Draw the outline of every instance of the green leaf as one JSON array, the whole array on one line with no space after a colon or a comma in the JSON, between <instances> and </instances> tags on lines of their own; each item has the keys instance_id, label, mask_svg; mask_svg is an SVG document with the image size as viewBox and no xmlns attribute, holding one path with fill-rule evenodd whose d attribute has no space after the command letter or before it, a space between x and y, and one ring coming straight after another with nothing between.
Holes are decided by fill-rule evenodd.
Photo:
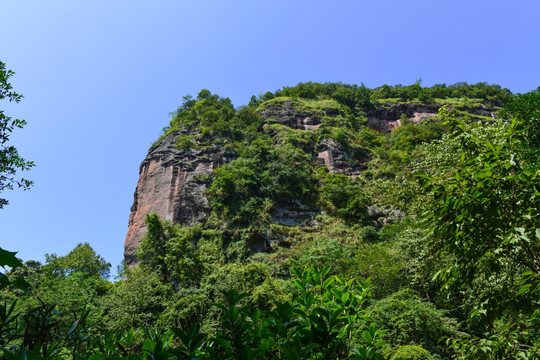
<instances>
[{"instance_id":1,"label":"green leaf","mask_svg":"<svg viewBox=\"0 0 540 360\"><path fill-rule=\"evenodd\" d=\"M323 289L327 289L332 286L333 286L334 282L334 277L330 277L326 279L323 284Z\"/></svg>"},{"instance_id":2,"label":"green leaf","mask_svg":"<svg viewBox=\"0 0 540 360\"><path fill-rule=\"evenodd\" d=\"M12 285L17 288L21 290L26 291L30 288L30 284L22 277L17 277L12 281Z\"/></svg>"},{"instance_id":3,"label":"green leaf","mask_svg":"<svg viewBox=\"0 0 540 360\"><path fill-rule=\"evenodd\" d=\"M493 145L489 139L486 139L486 143L489 148L491 149L494 154L498 154L498 152Z\"/></svg>"},{"instance_id":4,"label":"green leaf","mask_svg":"<svg viewBox=\"0 0 540 360\"><path fill-rule=\"evenodd\" d=\"M12 268L20 266L22 266L22 262L18 259L15 256L17 252L10 252L1 248L0 249L0 266L4 267L5 266L11 267Z\"/></svg>"},{"instance_id":5,"label":"green leaf","mask_svg":"<svg viewBox=\"0 0 540 360\"><path fill-rule=\"evenodd\" d=\"M489 170L485 170L487 171L479 171L474 174L475 177L480 179L493 176L492 175L492 172Z\"/></svg>"},{"instance_id":6,"label":"green leaf","mask_svg":"<svg viewBox=\"0 0 540 360\"><path fill-rule=\"evenodd\" d=\"M519 289L519 290L516 295L518 296L529 291L532 285L533 284L526 284L522 286Z\"/></svg>"},{"instance_id":7,"label":"green leaf","mask_svg":"<svg viewBox=\"0 0 540 360\"><path fill-rule=\"evenodd\" d=\"M79 323L79 320L76 320L72 325L68 331L68 336L69 336L74 332L77 327Z\"/></svg>"},{"instance_id":8,"label":"green leaf","mask_svg":"<svg viewBox=\"0 0 540 360\"><path fill-rule=\"evenodd\" d=\"M369 330L365 330L362 332L362 336L365 341L369 344L371 343L373 339L372 335Z\"/></svg>"},{"instance_id":9,"label":"green leaf","mask_svg":"<svg viewBox=\"0 0 540 360\"><path fill-rule=\"evenodd\" d=\"M305 291L307 287L305 283L298 279L294 279L293 282L296 286L296 287L302 291Z\"/></svg>"},{"instance_id":10,"label":"green leaf","mask_svg":"<svg viewBox=\"0 0 540 360\"><path fill-rule=\"evenodd\" d=\"M229 320L231 323L235 321L237 318L239 313L239 309L235 306L234 306L228 309L230 310L228 312L229 316Z\"/></svg>"}]
</instances>

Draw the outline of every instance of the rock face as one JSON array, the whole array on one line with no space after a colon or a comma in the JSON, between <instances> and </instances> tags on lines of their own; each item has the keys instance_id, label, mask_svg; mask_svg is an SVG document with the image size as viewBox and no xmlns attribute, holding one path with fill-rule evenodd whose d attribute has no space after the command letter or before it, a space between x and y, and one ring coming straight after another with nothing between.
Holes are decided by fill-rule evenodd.
<instances>
[{"instance_id":1,"label":"rock face","mask_svg":"<svg viewBox=\"0 0 540 360\"><path fill-rule=\"evenodd\" d=\"M310 131L318 129L321 125L323 118L336 118L342 115L339 108L332 106L334 104L328 103L328 108L318 108L307 106L297 106L290 100L274 101L259 112L267 123L276 123L290 127L294 129ZM367 150L356 150L351 153L331 139L322 140L316 151L317 160L320 164L326 166L330 173L336 173L348 175L358 175L361 170L365 170L368 167L364 164L372 159ZM305 218L312 217L309 212L305 213L305 210L300 209L292 203L281 208L275 216L276 222L283 224L291 224L305 223Z\"/></svg>"},{"instance_id":2,"label":"rock face","mask_svg":"<svg viewBox=\"0 0 540 360\"><path fill-rule=\"evenodd\" d=\"M376 108L368 114L368 119L367 126L375 130L387 133L391 131L392 129L402 125L400 119L403 113L415 124L421 123L424 119L438 115L438 111L441 105L432 103L430 104L415 105L411 104L387 103L389 104L379 104ZM470 114L495 118L496 109L488 107L482 104L472 108L464 108L459 110L464 110Z\"/></svg>"},{"instance_id":3,"label":"rock face","mask_svg":"<svg viewBox=\"0 0 540 360\"><path fill-rule=\"evenodd\" d=\"M330 173L343 174L351 176L360 174L360 171L367 169L366 163L372 159L368 151L364 149L360 149L353 151L350 155L331 139L328 139L321 142L318 149L318 161L326 166Z\"/></svg>"},{"instance_id":4,"label":"rock face","mask_svg":"<svg viewBox=\"0 0 540 360\"><path fill-rule=\"evenodd\" d=\"M233 156L217 146L198 150L194 149L182 150L176 144L178 136L191 135L183 131L176 131L167 135L150 148L147 156L140 166L140 174L129 219L129 227L125 242L124 256L127 265L137 264L135 252L146 231L145 220L146 214L156 213L162 218L181 225L189 225L204 220L208 212L208 200L205 194L210 184L208 178L216 168L232 160ZM327 121L340 122L345 115L339 104L329 100L321 102L310 102L283 98L267 102L265 106L259 108L259 112L267 124L278 123L301 131L314 131ZM346 148L330 138L312 142L305 151L310 152L319 164L327 167L330 173L359 176L372 158L367 150ZM411 104L388 103L380 104L368 114L367 126L382 132L389 132L393 128L401 125L401 119L404 113L415 125L430 117L436 116L440 105L436 104L415 105ZM278 224L293 226L305 226L311 224L316 214L321 211L292 201L285 204L279 204L272 210L271 221ZM371 208L370 217L377 227L404 216L400 212L392 209ZM271 246L264 234L254 234L246 244L253 252L264 251ZM461 109L471 114L493 117L495 110L484 105L476 104L473 108Z\"/></svg>"},{"instance_id":5,"label":"rock face","mask_svg":"<svg viewBox=\"0 0 540 360\"><path fill-rule=\"evenodd\" d=\"M321 213L317 209L313 209L303 204L296 201L292 201L285 204L280 204L272 211L271 216L271 222L279 224L289 226L304 226L311 225L316 214Z\"/></svg>"},{"instance_id":6,"label":"rock face","mask_svg":"<svg viewBox=\"0 0 540 360\"><path fill-rule=\"evenodd\" d=\"M320 115L315 113L310 113L297 109L291 101L284 101L282 102L275 102L271 105L260 111L260 114L268 121L274 121L283 125L285 125L295 129L310 130L314 130L320 127L321 121ZM334 109L328 109L327 114L328 116L336 115Z\"/></svg>"},{"instance_id":7,"label":"rock face","mask_svg":"<svg viewBox=\"0 0 540 360\"><path fill-rule=\"evenodd\" d=\"M145 219L146 214L157 213L160 217L182 225L190 225L203 219L209 204L204 194L208 186L201 178L212 173L214 168L221 165L227 158L223 152L219 149L208 151L181 150L176 147L176 139L182 132L173 132L162 139L150 148L148 155L142 163L139 171L140 175L134 196L134 200L129 218L128 232L126 236L124 256L127 265L135 264L137 260L134 254L142 238L146 232Z\"/></svg>"}]
</instances>

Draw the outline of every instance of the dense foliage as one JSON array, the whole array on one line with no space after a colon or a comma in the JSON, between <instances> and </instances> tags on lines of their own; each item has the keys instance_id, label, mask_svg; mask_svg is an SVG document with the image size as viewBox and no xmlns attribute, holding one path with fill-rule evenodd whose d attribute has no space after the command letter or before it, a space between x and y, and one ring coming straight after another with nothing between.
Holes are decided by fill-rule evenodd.
<instances>
[{"instance_id":1,"label":"dense foliage","mask_svg":"<svg viewBox=\"0 0 540 360\"><path fill-rule=\"evenodd\" d=\"M45 264L18 261L13 254L0 249L0 265L12 268L7 274L0 274L0 351L5 359L143 359L532 359L540 357L540 267L540 252L539 91L515 95L497 85L461 83L424 88L419 81L411 86L384 86L374 89L354 85L306 83L253 97L247 106L235 109L229 100L202 90L196 98L186 97L163 134L175 133L178 150L197 154L218 153L228 160L211 175L198 179L208 187L209 215L200 223L181 227L149 213L146 218L147 232L137 251L138 266L122 269L116 282L107 281L111 265L84 243L65 256L47 255ZM368 119L383 111L401 111L398 126L385 134L367 127ZM440 109L438 115L416 121L406 108L420 104ZM305 123L280 119L290 112L302 115ZM291 209L301 215L298 222L280 216ZM324 156L334 159L331 167ZM498 110L498 116L485 114Z\"/></svg>"}]
</instances>

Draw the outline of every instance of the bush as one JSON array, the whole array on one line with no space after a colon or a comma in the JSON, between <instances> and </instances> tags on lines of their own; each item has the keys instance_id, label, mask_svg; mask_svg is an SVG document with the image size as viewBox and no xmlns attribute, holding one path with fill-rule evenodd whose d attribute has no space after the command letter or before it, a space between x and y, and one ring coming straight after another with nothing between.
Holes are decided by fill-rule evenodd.
<instances>
[{"instance_id":1,"label":"bush","mask_svg":"<svg viewBox=\"0 0 540 360\"><path fill-rule=\"evenodd\" d=\"M311 159L303 150L299 149L288 143L274 145L266 138L255 141L242 152L240 157L216 170L216 176L208 192L210 205L214 214L222 223L238 225L259 225L266 224L269 220L269 213L275 205L297 201L302 204L311 205L315 202L316 190L316 184L311 163Z\"/></svg>"},{"instance_id":2,"label":"bush","mask_svg":"<svg viewBox=\"0 0 540 360\"><path fill-rule=\"evenodd\" d=\"M443 342L438 341L445 336L454 336L458 335L456 320L446 317L445 311L437 309L433 304L423 301L416 296L411 289L404 289L376 303L368 308L367 315L377 324L386 326L388 330L385 338L391 346L414 344L418 344L423 346L432 353L446 354L446 350Z\"/></svg>"},{"instance_id":3,"label":"bush","mask_svg":"<svg viewBox=\"0 0 540 360\"><path fill-rule=\"evenodd\" d=\"M324 178L320 190L320 200L322 208L329 214L336 217L341 218L350 223L365 223L367 220L367 208L370 204L369 199L364 192L361 186L352 179L344 175L338 174L327 174Z\"/></svg>"},{"instance_id":4,"label":"bush","mask_svg":"<svg viewBox=\"0 0 540 360\"><path fill-rule=\"evenodd\" d=\"M414 345L405 345L399 347L391 358L393 360L435 360L435 358L426 350L421 346Z\"/></svg>"}]
</instances>

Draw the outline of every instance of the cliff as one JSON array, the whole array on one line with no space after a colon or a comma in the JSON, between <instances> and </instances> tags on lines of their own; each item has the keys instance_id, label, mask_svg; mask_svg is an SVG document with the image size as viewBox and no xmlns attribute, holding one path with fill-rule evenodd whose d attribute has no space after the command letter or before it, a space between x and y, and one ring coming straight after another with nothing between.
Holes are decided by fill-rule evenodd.
<instances>
[{"instance_id":1,"label":"cliff","mask_svg":"<svg viewBox=\"0 0 540 360\"><path fill-rule=\"evenodd\" d=\"M184 226L204 221L211 211L208 196L215 170L238 156L240 145L232 145L252 142L254 137L263 134L272 138L275 144L289 143L307 156L313 168L325 167L327 173L344 175L351 178L361 177L374 156L372 148L357 138L364 128L370 128L385 134L402 125L403 120L418 126L431 119L437 119L438 109L443 105L459 116L466 116L474 120L486 121L495 117L497 107L481 101L465 102L434 100L423 103L419 101L398 101L394 99L373 101L369 108L357 108L333 99L318 100L279 96L262 101L238 111L233 109L229 102L207 92L196 100L188 100L171 123L171 130L151 147L139 170L139 179L135 192L125 242L125 260L128 266L137 262L135 251L146 231L145 215L155 212L162 218ZM287 201L280 200L273 203L269 212L271 222L287 226L310 226L316 214L321 213L321 207L313 203L306 203L292 198ZM390 207L383 211L381 207L369 209L369 216L377 226L391 220L392 214L402 216L401 212ZM256 251L263 251L269 248L269 239L257 233L255 244L250 240L245 244ZM247 109L253 112L249 125L254 129L249 136L242 133L247 125L235 123ZM198 107L206 107L204 113Z\"/></svg>"},{"instance_id":2,"label":"cliff","mask_svg":"<svg viewBox=\"0 0 540 360\"><path fill-rule=\"evenodd\" d=\"M175 141L182 132L171 132L151 147L148 154L140 166L139 177L129 218L128 229L125 242L125 260L128 265L137 262L134 253L146 231L145 220L145 214L156 213L162 218L179 224L190 225L201 220L205 217L208 206L208 202L205 196L208 184L197 179L202 176L211 174L213 169L221 165L224 160L223 154L218 148L207 151L187 150L178 149Z\"/></svg>"}]
</instances>

